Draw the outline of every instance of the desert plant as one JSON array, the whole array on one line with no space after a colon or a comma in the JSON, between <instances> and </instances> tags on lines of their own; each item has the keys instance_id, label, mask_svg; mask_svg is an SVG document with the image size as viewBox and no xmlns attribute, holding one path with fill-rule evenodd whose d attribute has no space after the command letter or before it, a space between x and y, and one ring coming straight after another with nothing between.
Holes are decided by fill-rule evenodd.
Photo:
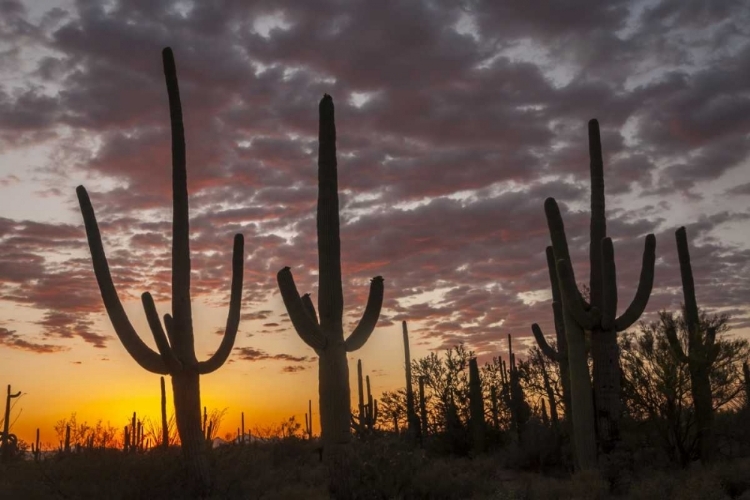
<instances>
[{"instance_id":1,"label":"desert plant","mask_svg":"<svg viewBox=\"0 0 750 500\"><path fill-rule=\"evenodd\" d=\"M712 432L713 409L710 371L719 353L719 349L715 342L717 330L716 325L710 325L706 328L702 328L696 298L686 232L685 228L681 227L676 232L676 238L684 302L683 316L688 334L687 343L687 351L684 350L677 336L677 327L673 319L666 324L665 332L673 353L678 361L687 364L690 375L692 398L695 412L697 440L701 461L705 462L710 461L714 446Z\"/></svg>"},{"instance_id":2,"label":"desert plant","mask_svg":"<svg viewBox=\"0 0 750 500\"><path fill-rule=\"evenodd\" d=\"M406 383L405 387L406 393L407 417L408 435L410 440L417 442L421 442L421 432L420 417L418 417L415 407L415 401L412 381L411 358L410 354L408 330L406 321L402 321L402 332L404 348Z\"/></svg>"},{"instance_id":3,"label":"desert plant","mask_svg":"<svg viewBox=\"0 0 750 500\"><path fill-rule=\"evenodd\" d=\"M165 333L151 295L147 292L142 295L142 301L149 325L159 352L155 352L142 341L131 324L117 294L109 269L94 211L87 192L82 185L76 189L84 221L95 274L106 310L117 335L125 348L137 363L150 372L171 376L177 425L185 461L198 490L204 493L210 489L211 479L201 428L200 411L200 376L213 372L224 364L233 347L240 319L244 253L244 242L241 233L234 236L230 306L225 333L218 349L208 360L199 362L195 354L190 293L190 264L188 198L184 131L176 68L172 49L164 48L162 55L169 102L172 142L173 229L172 254L172 314L164 315Z\"/></svg>"},{"instance_id":4,"label":"desert plant","mask_svg":"<svg viewBox=\"0 0 750 500\"><path fill-rule=\"evenodd\" d=\"M16 435L10 433L10 417L12 400L20 397L22 392L12 393L11 391L11 387L10 383L7 387L6 405L5 408L3 424L3 431L0 437L0 446L2 450L0 456L3 462L6 462L14 456L17 450L17 443L18 441Z\"/></svg>"},{"instance_id":5,"label":"desert plant","mask_svg":"<svg viewBox=\"0 0 750 500\"><path fill-rule=\"evenodd\" d=\"M481 453L485 448L485 431L484 402L482 394L482 383L480 376L476 358L471 358L469 362L469 387L470 409L470 423L472 443L472 449L474 453Z\"/></svg>"},{"instance_id":6,"label":"desert plant","mask_svg":"<svg viewBox=\"0 0 750 500\"><path fill-rule=\"evenodd\" d=\"M559 366L560 377L563 393L563 404L566 417L570 414L570 384L567 349L567 340L565 336L562 303L556 269L553 247L549 245L546 249L546 256L552 294L552 304L554 324L556 336L556 349L547 342L541 329L537 323L532 324L532 332L542 353Z\"/></svg>"},{"instance_id":7,"label":"desert plant","mask_svg":"<svg viewBox=\"0 0 750 500\"><path fill-rule=\"evenodd\" d=\"M563 305L563 322L569 350L576 344L575 360L569 360L569 369L577 372L571 375L571 383L580 383L579 391L588 391L583 366L586 360L581 332L586 330L591 332L591 354L593 361L593 384L597 434L602 451L608 452L619 438L619 423L621 391L620 384L621 374L616 333L624 331L637 321L645 309L653 286L655 255L655 238L652 233L646 237L639 283L633 300L621 316L617 316L618 293L612 240L606 236L605 200L602 151L598 120L590 120L588 126L591 183L590 268L589 294L591 303L586 303L576 283L562 220L556 201L551 197L545 201L545 210L549 227ZM580 450L577 443L576 449L587 464L595 460L596 450L586 437L581 437ZM588 402L591 398L579 393L579 411L591 414L594 404ZM590 432L591 417L585 417L586 421L574 426L574 430L580 427L582 432Z\"/></svg>"},{"instance_id":8,"label":"desert plant","mask_svg":"<svg viewBox=\"0 0 750 500\"><path fill-rule=\"evenodd\" d=\"M300 338L316 351L319 357L319 383L321 436L325 458L331 474L331 488L345 496L347 471L346 448L351 439L350 424L350 392L347 353L356 351L365 344L377 323L383 300L383 279L379 276L372 279L367 304L362 318L350 336L345 339L343 329L343 292L342 288L336 141L333 100L327 93L319 103L318 201L317 212L317 229L319 272L319 293L318 306L319 320L309 295L300 297L289 267L283 268L277 275L278 285L289 317Z\"/></svg>"}]
</instances>

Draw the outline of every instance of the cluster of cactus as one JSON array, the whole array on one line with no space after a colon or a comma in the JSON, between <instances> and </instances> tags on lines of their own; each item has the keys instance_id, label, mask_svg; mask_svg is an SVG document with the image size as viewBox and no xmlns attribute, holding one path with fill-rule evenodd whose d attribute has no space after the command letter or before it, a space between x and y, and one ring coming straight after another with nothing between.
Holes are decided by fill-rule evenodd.
<instances>
[{"instance_id":1,"label":"cluster of cactus","mask_svg":"<svg viewBox=\"0 0 750 500\"><path fill-rule=\"evenodd\" d=\"M172 143L173 230L172 253L172 312L164 316L164 328L161 322L151 295L147 292L142 295L142 302L158 351L154 351L143 342L134 329L120 301L111 276L94 211L87 192L82 185L76 189L84 221L95 274L106 310L116 333L125 348L138 364L148 371L162 375L171 374L176 421L185 460L198 495L205 494L211 488L211 476L205 452L205 438L201 430L199 377L217 370L227 359L233 347L240 319L240 314L244 257L244 242L241 234L235 234L232 263L232 279L229 311L225 333L219 348L207 361L198 362L195 354L190 289L190 263L188 197L184 130L176 69L172 49L164 48L162 55L169 103Z\"/></svg>"},{"instance_id":2,"label":"cluster of cactus","mask_svg":"<svg viewBox=\"0 0 750 500\"><path fill-rule=\"evenodd\" d=\"M363 385L363 380L362 363L359 359L357 363L358 383L358 413L356 417L352 414L352 427L358 436L363 436L374 432L378 414L378 409L377 400L372 397L370 381L369 375L365 376L366 394ZM365 396L367 401L365 404Z\"/></svg>"},{"instance_id":3,"label":"cluster of cactus","mask_svg":"<svg viewBox=\"0 0 750 500\"><path fill-rule=\"evenodd\" d=\"M4 416L4 421L2 435L0 435L0 456L2 462L6 462L14 457L18 450L17 441L17 436L10 433L10 414L12 403L12 399L18 398L22 392L12 393L10 383L7 387L6 404Z\"/></svg>"},{"instance_id":4,"label":"cluster of cactus","mask_svg":"<svg viewBox=\"0 0 750 500\"><path fill-rule=\"evenodd\" d=\"M597 460L597 440L602 451L607 452L613 448L619 437L620 396L620 371L617 333L625 330L638 320L647 305L653 284L655 253L655 238L652 233L646 237L640 279L634 299L622 315L616 316L618 296L612 239L606 236L606 226L603 165L599 127L597 120L591 120L588 126L591 182L590 270L590 303L585 300L576 283L561 215L554 197L545 200L545 211L551 238L562 307L562 314L567 348L574 444L577 466L583 470L595 467ZM591 333L591 354L593 361L593 399L584 336L585 330Z\"/></svg>"},{"instance_id":5,"label":"cluster of cactus","mask_svg":"<svg viewBox=\"0 0 750 500\"><path fill-rule=\"evenodd\" d=\"M132 418L130 424L125 426L123 432L123 451L126 453L130 453L143 452L146 448L146 443L144 437L144 430L142 421L137 418L137 413L133 412Z\"/></svg>"},{"instance_id":6,"label":"cluster of cactus","mask_svg":"<svg viewBox=\"0 0 750 500\"><path fill-rule=\"evenodd\" d=\"M542 351L538 351L538 358L537 360L540 366L544 388L549 402L549 423L547 420L547 414L545 400L542 398L542 413L545 425L551 424L552 428L557 432L559 429L559 418L557 410L557 406L556 397L551 383Z\"/></svg>"},{"instance_id":7,"label":"cluster of cactus","mask_svg":"<svg viewBox=\"0 0 750 500\"><path fill-rule=\"evenodd\" d=\"M702 332L690 259L686 230L682 227L675 231L684 301L684 318L688 333L686 354L677 336L677 327L670 316L666 331L666 335L675 358L680 362L687 364L690 375L692 394L696 425L696 437L701 460L705 462L710 461L714 447L712 431L713 411L713 403L710 376L711 368L719 353L719 348L715 341L717 329L710 327Z\"/></svg>"}]
</instances>

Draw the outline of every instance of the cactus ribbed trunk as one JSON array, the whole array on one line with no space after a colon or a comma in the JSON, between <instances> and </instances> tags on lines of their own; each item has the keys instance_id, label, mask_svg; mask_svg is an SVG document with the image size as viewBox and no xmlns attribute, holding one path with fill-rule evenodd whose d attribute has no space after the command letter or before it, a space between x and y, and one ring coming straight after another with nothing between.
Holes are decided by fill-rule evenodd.
<instances>
[{"instance_id":1,"label":"cactus ribbed trunk","mask_svg":"<svg viewBox=\"0 0 750 500\"><path fill-rule=\"evenodd\" d=\"M184 372L172 376L172 383L176 422L177 427L180 438L183 455L188 473L202 484L211 485L211 478L206 453L205 440L201 424L201 411L199 377L198 372L190 373Z\"/></svg>"}]
</instances>

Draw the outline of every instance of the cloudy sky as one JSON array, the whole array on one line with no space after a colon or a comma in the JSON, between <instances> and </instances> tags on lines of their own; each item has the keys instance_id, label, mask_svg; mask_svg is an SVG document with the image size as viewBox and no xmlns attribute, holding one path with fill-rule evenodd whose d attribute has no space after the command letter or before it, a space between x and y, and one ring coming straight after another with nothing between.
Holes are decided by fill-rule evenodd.
<instances>
[{"instance_id":1,"label":"cloudy sky","mask_svg":"<svg viewBox=\"0 0 750 500\"><path fill-rule=\"evenodd\" d=\"M202 381L207 406L230 409L225 431L232 431L242 410L253 426L301 414L317 392L315 357L290 328L275 283L275 272L288 264L301 290L315 293L317 260L315 236L317 105L324 92L333 95L337 117L344 284L348 321L360 317L371 276L382 275L386 279L383 316L372 338L350 363L361 357L377 391L396 387L403 379L399 321L410 321L414 356L463 341L485 358L505 352L508 332L520 343L530 342L530 322L552 330L545 251L548 239L542 201L552 195L560 202L579 281L587 280L589 183L586 122L597 117L602 125L609 234L615 241L621 309L634 295L645 234L657 236L656 285L647 312L679 308L681 293L673 231L687 225L700 306L733 314L736 335L750 335L750 4L744 1L665 0L596 2L488 0L181 2L140 0L67 2L2 0L0 4L0 381L25 392L17 429L27 439L38 425L54 443L50 423L75 411L90 421L100 417L120 426L134 409L147 415L158 409L158 379L139 368L121 347L105 315L90 263L74 187L85 184L96 208L116 283L131 318L147 342L152 343L138 298L144 290L153 292L161 312L169 310L171 185L168 109L160 52L165 45L175 50L185 118L191 212L194 311L199 359L204 359L218 346L227 308L233 233L245 234L246 254L243 320L231 362Z\"/></svg>"}]
</instances>

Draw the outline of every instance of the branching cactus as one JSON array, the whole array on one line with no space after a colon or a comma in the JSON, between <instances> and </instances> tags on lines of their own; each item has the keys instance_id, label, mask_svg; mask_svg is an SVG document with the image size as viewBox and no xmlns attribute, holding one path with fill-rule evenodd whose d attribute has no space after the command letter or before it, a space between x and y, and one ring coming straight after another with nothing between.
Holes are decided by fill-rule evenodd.
<instances>
[{"instance_id":1,"label":"branching cactus","mask_svg":"<svg viewBox=\"0 0 750 500\"><path fill-rule=\"evenodd\" d=\"M563 402L566 418L570 413L570 381L568 365L567 342L565 334L561 297L555 262L554 253L552 246L547 246L546 251L547 263L552 293L552 305L556 338L557 349L555 349L547 342L541 329L537 323L532 324L532 331L542 353L553 362L558 363L561 383L563 391Z\"/></svg>"},{"instance_id":2,"label":"branching cactus","mask_svg":"<svg viewBox=\"0 0 750 500\"><path fill-rule=\"evenodd\" d=\"M1 457L3 462L6 462L12 458L17 450L17 438L14 434L10 434L10 420L11 400L21 396L21 392L13 393L11 391L11 387L10 383L7 387L6 403L4 417L3 432L0 441L0 445L2 448L2 453Z\"/></svg>"},{"instance_id":3,"label":"branching cactus","mask_svg":"<svg viewBox=\"0 0 750 500\"><path fill-rule=\"evenodd\" d=\"M333 99L325 94L319 105L318 197L317 216L317 228L319 271L319 290L318 307L319 319L309 295L300 298L289 267L283 268L277 275L278 285L292 324L302 340L315 350L319 357L319 383L321 436L326 460L333 475L331 486L338 491L346 486L334 484L337 477L343 478L346 468L344 447L350 442L350 392L347 353L356 351L365 344L377 323L383 300L383 279L379 276L371 280L369 296L363 316L351 335L345 338L343 328L343 292L342 285L336 145L336 135Z\"/></svg>"},{"instance_id":4,"label":"branching cactus","mask_svg":"<svg viewBox=\"0 0 750 500\"><path fill-rule=\"evenodd\" d=\"M682 226L676 233L677 246L684 300L684 318L688 334L686 355L677 335L677 327L671 316L663 316L667 321L666 335L673 353L678 361L687 364L690 373L691 385L697 432L697 439L701 461L706 462L711 460L713 453L713 437L712 433L713 411L713 403L710 379L711 368L719 353L719 347L715 344L716 328L707 328L703 331L700 320L696 297L686 232Z\"/></svg>"},{"instance_id":5,"label":"branching cactus","mask_svg":"<svg viewBox=\"0 0 750 500\"><path fill-rule=\"evenodd\" d=\"M217 370L227 359L233 347L239 323L243 274L244 244L242 234L234 236L230 306L224 337L218 349L208 360L199 362L195 355L190 294L190 266L188 200L184 130L175 63L171 48L165 48L162 55L168 93L171 125L172 145L173 222L172 261L172 312L164 316L165 333L151 295L147 292L142 295L142 302L158 351L154 351L141 340L130 322L120 301L111 277L94 211L88 195L83 185L76 189L84 220L95 273L106 310L116 333L125 348L138 364L150 372L171 376L177 426L187 467L199 490L207 492L211 484L200 420L200 388L199 377Z\"/></svg>"},{"instance_id":6,"label":"branching cactus","mask_svg":"<svg viewBox=\"0 0 750 500\"><path fill-rule=\"evenodd\" d=\"M585 301L577 286L569 253L564 227L556 201L552 197L546 200L545 209L552 242L563 306L563 321L568 343L569 368L571 372L571 399L573 390L587 391L583 376L588 377L588 367L584 374L585 355L583 348L583 330L591 331L591 347L596 414L596 427L601 448L605 452L609 451L619 438L620 397L621 393L620 382L621 377L617 333L625 330L637 321L645 309L653 286L655 254L655 237L650 233L646 238L639 283L633 300L621 316L616 316L618 295L612 239L606 237L606 227L603 164L599 128L597 120L591 120L588 126L591 181L591 214L589 258L590 262L590 304ZM587 397L582 396L578 408L585 412L592 412L593 405L586 402ZM592 455L587 443L581 442L582 450L575 449L577 453ZM576 344L576 355L572 353L572 343ZM584 385L576 389L572 387L575 383ZM592 424L587 416L585 425ZM573 364L577 364L575 377ZM574 434L577 428L574 424Z\"/></svg>"}]
</instances>

